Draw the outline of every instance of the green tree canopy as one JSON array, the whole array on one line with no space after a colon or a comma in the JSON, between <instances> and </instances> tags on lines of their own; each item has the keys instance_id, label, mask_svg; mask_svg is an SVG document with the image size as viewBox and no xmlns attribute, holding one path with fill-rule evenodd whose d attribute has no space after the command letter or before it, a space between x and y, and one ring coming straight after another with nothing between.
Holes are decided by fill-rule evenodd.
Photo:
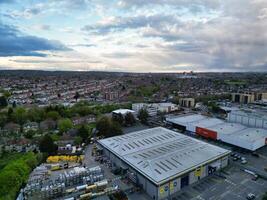
<instances>
[{"instance_id":1,"label":"green tree canopy","mask_svg":"<svg viewBox=\"0 0 267 200\"><path fill-rule=\"evenodd\" d=\"M125 124L127 125L131 125L135 124L136 121L135 118L132 113L128 112L125 116Z\"/></svg>"},{"instance_id":2,"label":"green tree canopy","mask_svg":"<svg viewBox=\"0 0 267 200\"><path fill-rule=\"evenodd\" d=\"M29 109L27 112L27 118L31 121L37 122L39 123L44 120L45 112L43 111L45 110L36 107Z\"/></svg>"},{"instance_id":3,"label":"green tree canopy","mask_svg":"<svg viewBox=\"0 0 267 200\"><path fill-rule=\"evenodd\" d=\"M114 114L112 115L112 119L117 122L121 125L124 123L124 118L122 114L120 113L118 114Z\"/></svg>"},{"instance_id":4,"label":"green tree canopy","mask_svg":"<svg viewBox=\"0 0 267 200\"><path fill-rule=\"evenodd\" d=\"M96 125L97 131L98 129L98 134L99 136L110 137L122 134L122 130L120 124L117 122L105 116L103 116L97 121Z\"/></svg>"},{"instance_id":5,"label":"green tree canopy","mask_svg":"<svg viewBox=\"0 0 267 200\"><path fill-rule=\"evenodd\" d=\"M35 154L31 152L32 153L27 153L23 155L16 156L11 159L6 163L5 167L0 170L0 199L7 200L11 200L16 199L16 196L22 186L22 185L26 183L29 175L33 168L37 166L40 160L38 160L39 154ZM5 155L8 156L10 155Z\"/></svg>"},{"instance_id":6,"label":"green tree canopy","mask_svg":"<svg viewBox=\"0 0 267 200\"><path fill-rule=\"evenodd\" d=\"M141 122L141 123L146 124L147 124L147 120L149 116L148 113L146 109L141 109L138 114L138 117Z\"/></svg>"},{"instance_id":7,"label":"green tree canopy","mask_svg":"<svg viewBox=\"0 0 267 200\"><path fill-rule=\"evenodd\" d=\"M30 139L34 138L33 137L36 133L36 131L32 130L30 130L24 133L25 138Z\"/></svg>"},{"instance_id":8,"label":"green tree canopy","mask_svg":"<svg viewBox=\"0 0 267 200\"><path fill-rule=\"evenodd\" d=\"M59 127L59 131L62 133L66 132L73 127L73 124L71 120L67 118L59 120L58 127Z\"/></svg>"},{"instance_id":9,"label":"green tree canopy","mask_svg":"<svg viewBox=\"0 0 267 200\"><path fill-rule=\"evenodd\" d=\"M6 107L8 104L7 100L5 96L0 96L0 108Z\"/></svg>"},{"instance_id":10,"label":"green tree canopy","mask_svg":"<svg viewBox=\"0 0 267 200\"><path fill-rule=\"evenodd\" d=\"M56 111L49 111L48 113L47 111L46 118L48 119L52 119L56 121L57 120L60 118L60 114Z\"/></svg>"},{"instance_id":11,"label":"green tree canopy","mask_svg":"<svg viewBox=\"0 0 267 200\"><path fill-rule=\"evenodd\" d=\"M51 136L48 134L46 134L46 135L42 137L39 144L39 148L41 152L46 153L49 155L52 155L56 153L57 149L57 145L55 145L53 140Z\"/></svg>"},{"instance_id":12,"label":"green tree canopy","mask_svg":"<svg viewBox=\"0 0 267 200\"><path fill-rule=\"evenodd\" d=\"M87 142L89 137L90 130L89 129L86 125L82 125L78 130L78 135L81 139L82 137L82 142Z\"/></svg>"},{"instance_id":13,"label":"green tree canopy","mask_svg":"<svg viewBox=\"0 0 267 200\"><path fill-rule=\"evenodd\" d=\"M14 118L15 122L22 126L27 120L27 115L26 111L23 107L20 107L16 108L12 115L13 115L13 120Z\"/></svg>"},{"instance_id":14,"label":"green tree canopy","mask_svg":"<svg viewBox=\"0 0 267 200\"><path fill-rule=\"evenodd\" d=\"M0 113L0 128L3 128L7 122L7 115L3 113Z\"/></svg>"}]
</instances>

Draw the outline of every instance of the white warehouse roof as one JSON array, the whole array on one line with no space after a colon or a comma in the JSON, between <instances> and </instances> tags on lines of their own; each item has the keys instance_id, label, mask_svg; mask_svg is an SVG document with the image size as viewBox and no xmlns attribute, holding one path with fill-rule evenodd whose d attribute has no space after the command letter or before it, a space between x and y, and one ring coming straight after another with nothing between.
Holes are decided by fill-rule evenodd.
<instances>
[{"instance_id":1,"label":"white warehouse roof","mask_svg":"<svg viewBox=\"0 0 267 200\"><path fill-rule=\"evenodd\" d=\"M216 139L239 147L253 151L264 146L267 140L267 130L259 128L250 128L244 125L238 123L234 123L226 122L222 120L216 118L212 118L196 114L191 115L180 116L173 118L167 119L167 121L175 123L186 126L186 129L197 133L196 127L204 128L217 133Z\"/></svg>"},{"instance_id":2,"label":"white warehouse roof","mask_svg":"<svg viewBox=\"0 0 267 200\"><path fill-rule=\"evenodd\" d=\"M213 161L229 154L231 152L224 149L201 141L167 129L160 127L148 129L120 136L104 139L99 141L100 144L120 158L153 182L158 185L179 176L205 164Z\"/></svg>"},{"instance_id":3,"label":"white warehouse roof","mask_svg":"<svg viewBox=\"0 0 267 200\"><path fill-rule=\"evenodd\" d=\"M197 121L191 122L190 124L196 127L208 128L209 127L225 123L224 121L216 118L205 117L207 118Z\"/></svg>"},{"instance_id":4,"label":"white warehouse roof","mask_svg":"<svg viewBox=\"0 0 267 200\"><path fill-rule=\"evenodd\" d=\"M208 129L210 129L217 132L217 133L221 133L226 134L226 135L231 134L242 131L243 130L247 129L247 127L241 124L235 123L222 123L224 124L219 124L211 127Z\"/></svg>"},{"instance_id":5,"label":"white warehouse roof","mask_svg":"<svg viewBox=\"0 0 267 200\"><path fill-rule=\"evenodd\" d=\"M183 115L172 117L165 119L169 122L171 122L177 124L185 125L189 123L202 120L207 118L208 117L198 114L191 114L189 115Z\"/></svg>"}]
</instances>

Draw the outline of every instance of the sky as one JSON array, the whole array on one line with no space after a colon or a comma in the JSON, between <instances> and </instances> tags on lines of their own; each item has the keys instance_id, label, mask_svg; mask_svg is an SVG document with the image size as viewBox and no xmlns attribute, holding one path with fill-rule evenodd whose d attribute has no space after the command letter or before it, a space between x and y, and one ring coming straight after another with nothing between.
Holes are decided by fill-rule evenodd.
<instances>
[{"instance_id":1,"label":"sky","mask_svg":"<svg viewBox=\"0 0 267 200\"><path fill-rule=\"evenodd\" d=\"M27 69L50 70L97 71L138 72L174 72L193 71L202 72L206 71L215 72L227 71L232 72L239 71L244 72L248 71L257 72L267 71L267 0L261 0L0 0L0 69Z\"/></svg>"}]
</instances>

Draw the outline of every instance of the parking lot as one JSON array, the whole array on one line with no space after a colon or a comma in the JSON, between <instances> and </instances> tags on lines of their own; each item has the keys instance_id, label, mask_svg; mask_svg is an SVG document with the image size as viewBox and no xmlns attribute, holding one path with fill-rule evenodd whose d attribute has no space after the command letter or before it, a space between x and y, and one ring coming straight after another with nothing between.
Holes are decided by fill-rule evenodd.
<instances>
[{"instance_id":1,"label":"parking lot","mask_svg":"<svg viewBox=\"0 0 267 200\"><path fill-rule=\"evenodd\" d=\"M256 182L252 180L252 175L249 174L240 170L239 167L233 165L225 171L226 173L221 174L226 177L224 178L215 175L208 177L202 180L196 184L189 186L173 197L173 200L185 200L189 199L196 200L244 200L249 193L252 193L256 195L256 199L260 200L262 196L267 190L267 181L259 178Z\"/></svg>"}]
</instances>

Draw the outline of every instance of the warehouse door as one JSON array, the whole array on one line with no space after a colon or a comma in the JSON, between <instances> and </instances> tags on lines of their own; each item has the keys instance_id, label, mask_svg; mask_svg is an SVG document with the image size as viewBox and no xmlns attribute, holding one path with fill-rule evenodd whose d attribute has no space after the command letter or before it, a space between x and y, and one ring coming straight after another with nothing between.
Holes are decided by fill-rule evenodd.
<instances>
[{"instance_id":1,"label":"warehouse door","mask_svg":"<svg viewBox=\"0 0 267 200\"><path fill-rule=\"evenodd\" d=\"M234 97L235 102L240 102L240 95L235 95L235 99Z\"/></svg>"},{"instance_id":2,"label":"warehouse door","mask_svg":"<svg viewBox=\"0 0 267 200\"><path fill-rule=\"evenodd\" d=\"M215 171L216 173L216 167L208 166L208 174L210 175L214 173Z\"/></svg>"},{"instance_id":3,"label":"warehouse door","mask_svg":"<svg viewBox=\"0 0 267 200\"><path fill-rule=\"evenodd\" d=\"M184 188L184 187L189 185L189 175L182 177L181 180L181 189Z\"/></svg>"},{"instance_id":4,"label":"warehouse door","mask_svg":"<svg viewBox=\"0 0 267 200\"><path fill-rule=\"evenodd\" d=\"M248 96L245 96L244 99L244 103L247 104L248 104Z\"/></svg>"}]
</instances>

